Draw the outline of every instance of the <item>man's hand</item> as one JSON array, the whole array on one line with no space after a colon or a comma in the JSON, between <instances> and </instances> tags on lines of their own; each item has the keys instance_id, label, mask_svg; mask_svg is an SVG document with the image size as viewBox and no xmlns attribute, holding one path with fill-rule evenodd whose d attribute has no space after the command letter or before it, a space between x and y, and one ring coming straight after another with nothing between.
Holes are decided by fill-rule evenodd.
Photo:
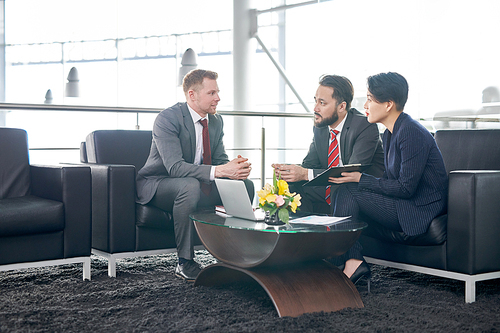
<instances>
[{"instance_id":1,"label":"man's hand","mask_svg":"<svg viewBox=\"0 0 500 333\"><path fill-rule=\"evenodd\" d=\"M304 180L307 181L308 179L308 170L298 165L290 164L272 164L272 166L275 170L277 178L282 177L280 178L288 182L295 182Z\"/></svg>"},{"instance_id":2,"label":"man's hand","mask_svg":"<svg viewBox=\"0 0 500 333\"><path fill-rule=\"evenodd\" d=\"M361 177L361 173L359 172L344 172L340 175L342 175L342 177L334 178L336 177L330 177L328 181L336 184L339 184L353 182L357 182L359 183Z\"/></svg>"},{"instance_id":3,"label":"man's hand","mask_svg":"<svg viewBox=\"0 0 500 333\"><path fill-rule=\"evenodd\" d=\"M240 154L238 157L232 160L226 164L216 166L215 171L215 178L227 178L237 180L242 180L247 179L251 171L251 163L248 163L248 158L243 158Z\"/></svg>"}]
</instances>

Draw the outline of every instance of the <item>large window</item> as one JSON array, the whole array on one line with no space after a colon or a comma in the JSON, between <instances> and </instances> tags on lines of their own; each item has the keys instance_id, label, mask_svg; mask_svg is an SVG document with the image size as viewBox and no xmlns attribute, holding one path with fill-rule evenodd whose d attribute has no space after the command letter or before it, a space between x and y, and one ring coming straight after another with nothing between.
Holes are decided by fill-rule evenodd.
<instances>
[{"instance_id":1,"label":"large window","mask_svg":"<svg viewBox=\"0 0 500 333\"><path fill-rule=\"evenodd\" d=\"M204 1L120 0L17 0L5 2L6 24L6 102L43 103L48 89L52 92L54 104L90 104L165 108L184 98L176 78L181 56L187 48L193 48L198 55L199 67L218 71L222 99L219 108L227 111L233 109L233 71L232 52L233 0ZM288 77L311 111L318 78L323 74L339 74L349 77L355 86L355 107L362 110L366 94L366 77L380 72L397 71L409 80L410 93L406 111L415 118L430 119L437 112L473 113L481 107L483 89L500 86L500 52L497 46L500 29L500 2L496 0L459 1L411 0L335 0L259 15L259 35L274 57L281 61ZM76 115L72 118L58 113L43 116L18 112L7 114L7 125L30 129L30 146L76 146L92 128L134 128L137 118L123 115ZM284 84L277 70L262 49L257 46L253 71L255 86L252 97L256 111L285 111L305 112L295 95ZM78 99L63 97L66 79L72 66L78 69L81 93ZM47 132L74 124L80 127L66 133L66 144L49 140ZM301 1L269 0L254 0L254 6L260 10ZM281 127L289 139L304 130L289 125ZM153 116L141 116L141 129L150 128ZM432 121L425 124L430 128L443 125ZM280 140L283 145L294 140Z\"/></svg>"},{"instance_id":2,"label":"large window","mask_svg":"<svg viewBox=\"0 0 500 333\"><path fill-rule=\"evenodd\" d=\"M76 66L81 77L82 103L164 107L179 97L176 91L176 72L180 55L190 46L200 55L200 66L210 67L222 73L224 98L222 104L231 109L232 101L232 40L232 0L220 0L210 2L201 0L179 1L117 1L18 0L6 2L6 37L7 49L7 101L42 102L48 89L52 90L55 102L66 102L63 97L64 84L70 68ZM398 71L409 79L411 92L407 111L416 117L427 118L439 111L480 107L482 90L489 86L499 86L500 74L499 51L496 45L500 28L500 3L495 0L482 0L471 2L420 0L399 1L395 0L364 1L336 0L287 10L283 22L277 19L278 12L259 15L259 34L266 44L276 52L281 46L287 74L304 100L311 103L318 77L326 72L347 75L356 87L357 106L361 107L366 91L366 76L384 71ZM279 75L265 54L257 52L255 66L256 86L254 102L271 110L280 103L278 93ZM285 1L259 0L254 3L260 9L280 5ZM285 104L293 110L301 110L289 104L298 104L295 96L287 89ZM197 34L192 32L220 31L225 32ZM150 36L170 36L157 39ZM124 61L117 66L115 59Z\"/></svg>"}]
</instances>

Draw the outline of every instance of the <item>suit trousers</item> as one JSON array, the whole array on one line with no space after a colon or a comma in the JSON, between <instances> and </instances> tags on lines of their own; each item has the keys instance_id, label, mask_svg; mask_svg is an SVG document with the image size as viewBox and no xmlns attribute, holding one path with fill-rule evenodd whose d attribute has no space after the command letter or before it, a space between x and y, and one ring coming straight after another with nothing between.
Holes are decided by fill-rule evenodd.
<instances>
[{"instance_id":1,"label":"suit trousers","mask_svg":"<svg viewBox=\"0 0 500 333\"><path fill-rule=\"evenodd\" d=\"M190 260L194 259L194 238L195 232L194 223L190 220L189 215L204 207L209 208L222 204L215 182L211 182L212 190L208 196L201 191L200 185L200 181L192 177L187 177L183 178L165 178L160 182L156 192L150 204L160 209L172 212L178 257ZM254 186L252 181L246 179L244 182L251 201L253 201L254 195Z\"/></svg>"},{"instance_id":2,"label":"suit trousers","mask_svg":"<svg viewBox=\"0 0 500 333\"><path fill-rule=\"evenodd\" d=\"M331 209L325 199L326 186L302 186L306 181L302 181L300 182L293 182L289 183L289 191L292 193L299 193L301 196L301 201L300 212L308 212L318 214L330 214ZM332 195L336 187L334 185L332 188Z\"/></svg>"},{"instance_id":3,"label":"suit trousers","mask_svg":"<svg viewBox=\"0 0 500 333\"><path fill-rule=\"evenodd\" d=\"M389 229L397 231L402 231L398 218L396 207L396 198L389 197L384 195L367 190L360 190L357 183L347 183L339 186L334 195L332 201L332 214L339 217L346 216L352 216L353 219L361 219L369 224L371 220L376 222ZM357 241L346 253L341 256L332 259L331 262L337 265L341 265L350 259L354 259L363 260L362 252L362 245ZM363 217L367 217L365 220Z\"/></svg>"}]
</instances>

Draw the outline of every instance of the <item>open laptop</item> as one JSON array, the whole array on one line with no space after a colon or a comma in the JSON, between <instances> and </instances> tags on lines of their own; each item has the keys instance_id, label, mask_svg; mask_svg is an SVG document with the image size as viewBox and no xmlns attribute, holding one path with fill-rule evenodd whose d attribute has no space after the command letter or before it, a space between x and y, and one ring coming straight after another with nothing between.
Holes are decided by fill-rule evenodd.
<instances>
[{"instance_id":1,"label":"open laptop","mask_svg":"<svg viewBox=\"0 0 500 333\"><path fill-rule=\"evenodd\" d=\"M244 181L223 179L216 178L215 182L218 190L225 210L228 215L249 220L258 221L264 220L265 216L265 212L260 209L254 211L245 186Z\"/></svg>"}]
</instances>

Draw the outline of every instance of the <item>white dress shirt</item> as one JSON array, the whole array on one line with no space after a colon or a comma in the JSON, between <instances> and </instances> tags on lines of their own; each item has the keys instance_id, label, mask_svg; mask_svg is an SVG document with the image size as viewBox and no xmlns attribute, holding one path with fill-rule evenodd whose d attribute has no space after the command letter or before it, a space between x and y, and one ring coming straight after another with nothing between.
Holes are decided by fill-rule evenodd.
<instances>
[{"instance_id":1,"label":"white dress shirt","mask_svg":"<svg viewBox=\"0 0 500 333\"><path fill-rule=\"evenodd\" d=\"M337 141L339 146L339 166L343 166L342 159L341 160L340 141L340 135L346 120L347 116L345 116L343 120L334 128L331 128L329 125L329 131L333 129L338 131L337 137ZM314 179L314 174L313 169L308 169L308 180L310 180ZM329 146L332 140L331 135L329 135Z\"/></svg>"},{"instance_id":2,"label":"white dress shirt","mask_svg":"<svg viewBox=\"0 0 500 333\"><path fill-rule=\"evenodd\" d=\"M196 112L187 104L189 110L194 124L195 129L196 147L194 162L195 165L201 165L203 157L203 127L200 122L200 120L205 119L207 120L207 127L208 125L209 117L203 118ZM215 178L215 166L211 166L210 179L212 182Z\"/></svg>"}]
</instances>

